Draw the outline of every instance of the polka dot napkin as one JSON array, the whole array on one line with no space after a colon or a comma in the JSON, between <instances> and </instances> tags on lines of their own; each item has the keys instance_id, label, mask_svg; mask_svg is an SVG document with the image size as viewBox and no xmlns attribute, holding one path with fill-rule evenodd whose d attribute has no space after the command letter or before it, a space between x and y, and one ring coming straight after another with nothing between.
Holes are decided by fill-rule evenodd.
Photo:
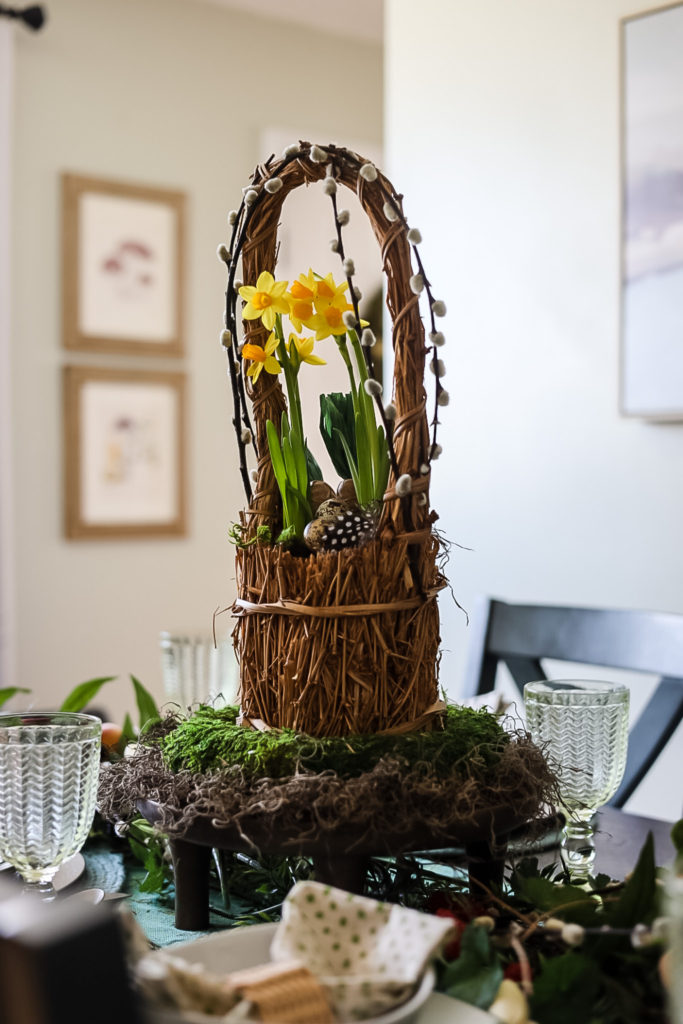
<instances>
[{"instance_id":1,"label":"polka dot napkin","mask_svg":"<svg viewBox=\"0 0 683 1024\"><path fill-rule=\"evenodd\" d=\"M344 1021L360 1020L380 1014L410 997L430 960L435 956L452 927L448 920L391 904L383 903L311 881L295 884L284 902L282 920L271 945L271 958L276 962L295 959L303 963L315 976L327 993L337 1019Z\"/></svg>"}]
</instances>

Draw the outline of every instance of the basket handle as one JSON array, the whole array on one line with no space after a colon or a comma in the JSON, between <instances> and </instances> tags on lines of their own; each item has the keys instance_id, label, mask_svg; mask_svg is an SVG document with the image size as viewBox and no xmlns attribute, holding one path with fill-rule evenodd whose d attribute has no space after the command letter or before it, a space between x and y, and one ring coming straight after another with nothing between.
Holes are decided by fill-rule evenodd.
<instances>
[{"instance_id":1,"label":"basket handle","mask_svg":"<svg viewBox=\"0 0 683 1024\"><path fill-rule=\"evenodd\" d=\"M227 299L228 323L234 327L237 316L233 269L241 252L244 282L255 281L261 271L275 272L278 226L284 199L296 188L325 178L331 172L338 183L355 192L368 218L380 248L384 272L387 279L387 305L391 318L394 355L393 400L396 410L393 438L395 460L389 480L379 529L403 533L422 530L432 522L428 498L432 444L429 432L424 374L427 350L418 297L411 288L411 255L401 198L387 178L359 155L332 145L322 148L303 141L279 160L272 157L254 170L251 186L257 196L243 205L235 231ZM287 403L277 378L262 373L255 385L245 377L247 393L252 402L256 442L259 454L256 489L250 503L250 512L260 520L272 520L279 507L279 494L268 452L266 425L268 419L278 425ZM246 342L264 347L268 333L259 320L243 321ZM397 473L411 476L412 486L409 495L400 499L395 490ZM359 172L365 166L371 166L372 181ZM265 187L276 178L277 190ZM437 399L440 387L437 370ZM395 219L387 217L387 208Z\"/></svg>"}]
</instances>

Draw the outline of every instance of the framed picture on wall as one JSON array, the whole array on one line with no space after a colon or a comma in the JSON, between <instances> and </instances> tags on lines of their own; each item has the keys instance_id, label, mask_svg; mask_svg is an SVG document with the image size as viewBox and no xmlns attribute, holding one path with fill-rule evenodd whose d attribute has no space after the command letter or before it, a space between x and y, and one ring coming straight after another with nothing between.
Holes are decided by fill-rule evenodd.
<instances>
[{"instance_id":1,"label":"framed picture on wall","mask_svg":"<svg viewBox=\"0 0 683 1024\"><path fill-rule=\"evenodd\" d=\"M185 227L185 196L181 192L86 177L64 173L62 184L63 345L68 349L148 355L180 356L183 352L183 262Z\"/></svg>"},{"instance_id":2,"label":"framed picture on wall","mask_svg":"<svg viewBox=\"0 0 683 1024\"><path fill-rule=\"evenodd\" d=\"M134 371L72 366L63 369L65 497L65 533L68 538L122 538L134 536L182 536L186 533L185 511L184 374L176 372Z\"/></svg>"},{"instance_id":3,"label":"framed picture on wall","mask_svg":"<svg viewBox=\"0 0 683 1024\"><path fill-rule=\"evenodd\" d=\"M683 420L683 2L624 19L621 24L622 78L622 211L621 306L621 409L623 414L654 420Z\"/></svg>"}]
</instances>

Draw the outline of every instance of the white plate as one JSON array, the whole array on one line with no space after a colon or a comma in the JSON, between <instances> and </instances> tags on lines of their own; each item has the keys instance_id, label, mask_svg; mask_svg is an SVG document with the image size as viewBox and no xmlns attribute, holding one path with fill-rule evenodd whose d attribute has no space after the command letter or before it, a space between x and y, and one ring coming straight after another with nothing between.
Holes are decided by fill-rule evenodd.
<instances>
[{"instance_id":1,"label":"white plate","mask_svg":"<svg viewBox=\"0 0 683 1024\"><path fill-rule=\"evenodd\" d=\"M225 974L270 962L270 947L277 925L266 923L235 928L189 942L168 947L160 952L180 957L190 963L197 963L213 973ZM432 993L415 1015L411 1014L409 1004L405 1004L396 1011L397 1016L386 1014L380 1019L390 1021L410 1021L414 1024L489 1024L494 1020L490 1015L470 1005L438 993ZM178 1013L157 1010L148 1016L152 1024L203 1024L216 1019L200 1013Z\"/></svg>"},{"instance_id":2,"label":"white plate","mask_svg":"<svg viewBox=\"0 0 683 1024\"><path fill-rule=\"evenodd\" d=\"M67 887L77 880L82 874L85 869L85 862L81 853L77 852L61 864L53 880L54 890L59 891ZM10 869L11 865L5 862L0 862L0 871Z\"/></svg>"},{"instance_id":3,"label":"white plate","mask_svg":"<svg viewBox=\"0 0 683 1024\"><path fill-rule=\"evenodd\" d=\"M83 873L85 869L85 861L81 853L77 852L61 864L53 880L53 885L56 891L63 890L75 882Z\"/></svg>"}]
</instances>

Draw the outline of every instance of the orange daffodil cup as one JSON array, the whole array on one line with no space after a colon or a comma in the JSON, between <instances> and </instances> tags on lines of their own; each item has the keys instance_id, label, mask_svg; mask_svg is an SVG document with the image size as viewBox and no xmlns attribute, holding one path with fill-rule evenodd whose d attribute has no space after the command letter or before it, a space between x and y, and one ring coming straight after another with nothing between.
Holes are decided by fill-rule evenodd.
<instances>
[{"instance_id":1,"label":"orange daffodil cup","mask_svg":"<svg viewBox=\"0 0 683 1024\"><path fill-rule=\"evenodd\" d=\"M375 393L369 386L381 387L369 379L357 332L353 306L346 295L348 282L336 283L330 272L324 278L310 270L301 274L288 290L288 281L277 281L267 270L260 273L255 285L240 286L239 293L245 304L241 315L246 320L260 320L271 333L264 346L244 343L241 358L250 362L247 374L255 384L263 370L272 375L284 374L288 396L291 422L284 413L279 435L273 423L267 422L270 457L282 499L284 534L301 538L306 524L312 517L310 502L310 480L323 478L319 468L308 447L304 435L298 377L302 363L324 365L326 361L314 353L314 343L333 337L346 365L351 384L351 394L347 396L320 396L323 417L332 399L340 397L349 404L343 425L338 418L334 428L323 432L323 438L335 464L342 462L346 477L352 477L359 503L365 505L382 498L388 476L388 454L383 429L376 424L371 398ZM295 330L285 342L283 316L288 317ZM347 342L347 334L352 346L359 380L358 384ZM301 337L303 329L313 332L314 336Z\"/></svg>"},{"instance_id":2,"label":"orange daffodil cup","mask_svg":"<svg viewBox=\"0 0 683 1024\"><path fill-rule=\"evenodd\" d=\"M251 364L246 373L256 382L263 368L272 375L278 375L281 371L281 366L274 354L280 342L272 330L264 348L250 343L244 343L242 350L242 358L250 360Z\"/></svg>"}]
</instances>

